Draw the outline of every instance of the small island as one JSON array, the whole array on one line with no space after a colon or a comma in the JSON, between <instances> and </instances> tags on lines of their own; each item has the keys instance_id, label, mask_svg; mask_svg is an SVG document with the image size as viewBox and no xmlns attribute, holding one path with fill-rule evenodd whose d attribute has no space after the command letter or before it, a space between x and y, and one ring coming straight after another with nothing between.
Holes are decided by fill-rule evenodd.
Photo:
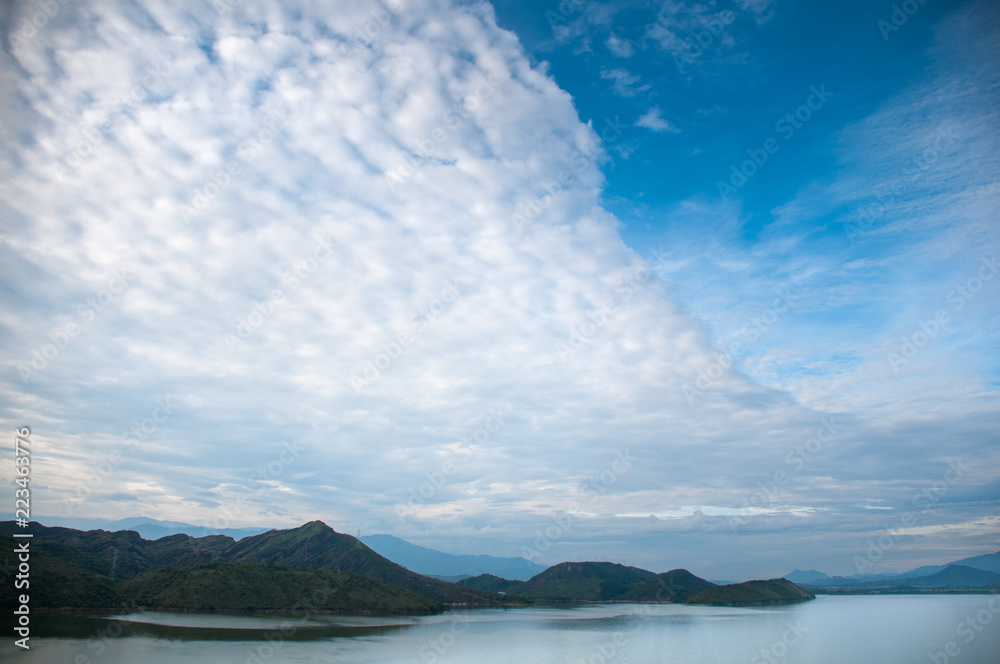
<instances>
[{"instance_id":1,"label":"small island","mask_svg":"<svg viewBox=\"0 0 1000 664\"><path fill-rule=\"evenodd\" d=\"M741 583L717 586L705 589L689 597L682 602L686 605L725 606L735 607L740 606L761 606L801 602L815 599L815 595L792 582L785 579L772 579L770 580L754 580Z\"/></svg>"}]
</instances>

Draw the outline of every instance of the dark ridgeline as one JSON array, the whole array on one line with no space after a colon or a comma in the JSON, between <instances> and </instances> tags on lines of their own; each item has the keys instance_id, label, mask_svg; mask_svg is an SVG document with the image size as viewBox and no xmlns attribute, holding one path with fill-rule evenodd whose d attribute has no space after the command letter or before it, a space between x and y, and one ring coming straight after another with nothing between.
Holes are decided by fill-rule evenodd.
<instances>
[{"instance_id":1,"label":"dark ridgeline","mask_svg":"<svg viewBox=\"0 0 1000 664\"><path fill-rule=\"evenodd\" d=\"M377 554L357 538L337 532L318 520L294 529L270 531L236 541L228 536L192 537L180 534L147 541L132 531L85 531L32 524L31 595L34 608L110 608L133 607L197 611L304 610L357 613L428 614L456 605L475 606L515 605L537 601L719 603L753 605L812 599L813 595L786 580L756 581L719 587L680 568L660 574L610 562L569 562L557 564L521 583L485 573L454 584L417 574ZM15 568L13 532L17 531L15 522L1 522L0 529L4 574L9 576ZM14 601L5 593L3 603Z\"/></svg>"},{"instance_id":2,"label":"dark ridgeline","mask_svg":"<svg viewBox=\"0 0 1000 664\"><path fill-rule=\"evenodd\" d=\"M753 580L741 583L718 586L704 590L685 599L683 603L689 605L730 606L760 606L791 603L811 600L815 599L815 595L785 578L766 580Z\"/></svg>"},{"instance_id":3,"label":"dark ridgeline","mask_svg":"<svg viewBox=\"0 0 1000 664\"><path fill-rule=\"evenodd\" d=\"M995 593L1000 591L1000 551L990 554L979 555L939 565L926 565L901 573L857 574L850 577L832 576L813 570L796 570L784 577L814 592L826 594L941 593Z\"/></svg>"},{"instance_id":4,"label":"dark ridgeline","mask_svg":"<svg viewBox=\"0 0 1000 664\"><path fill-rule=\"evenodd\" d=\"M135 531L85 531L32 524L31 587L32 606L40 608L115 608L138 605L153 608L188 610L288 610L303 606L319 611L402 613L431 613L443 611L448 604L491 605L507 601L500 596L418 575L382 557L353 537L339 533L318 520L290 530L274 530L237 541L225 536L194 537L173 535L156 540L143 540ZM0 545L4 550L2 572L8 577L16 568L13 533L18 530L14 522L0 522ZM324 589L318 603L312 596L315 589ZM113 559L118 581L110 579ZM4 605L14 600L5 592Z\"/></svg>"},{"instance_id":5,"label":"dark ridgeline","mask_svg":"<svg viewBox=\"0 0 1000 664\"><path fill-rule=\"evenodd\" d=\"M686 570L673 570L659 575L639 568L606 562L565 562L553 566L524 582L510 581L489 575L483 575L460 581L461 585L530 598L536 600L560 601L623 602L679 602L688 596L715 584L695 576Z\"/></svg>"}]
</instances>

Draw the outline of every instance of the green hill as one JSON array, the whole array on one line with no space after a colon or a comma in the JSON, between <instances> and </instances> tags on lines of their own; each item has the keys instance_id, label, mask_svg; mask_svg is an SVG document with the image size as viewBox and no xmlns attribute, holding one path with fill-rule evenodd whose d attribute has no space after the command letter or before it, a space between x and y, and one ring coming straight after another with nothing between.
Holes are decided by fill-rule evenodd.
<instances>
[{"instance_id":1,"label":"green hill","mask_svg":"<svg viewBox=\"0 0 1000 664\"><path fill-rule=\"evenodd\" d=\"M605 562L558 563L524 583L505 588L504 592L515 594L538 600L572 601L677 602L715 585L682 569L659 574L638 568Z\"/></svg>"},{"instance_id":2,"label":"green hill","mask_svg":"<svg viewBox=\"0 0 1000 664\"><path fill-rule=\"evenodd\" d=\"M787 579L772 579L770 580L755 580L742 583L718 586L709 588L687 598L683 603L687 605L735 606L756 606L791 603L815 599L815 595L803 589Z\"/></svg>"},{"instance_id":3,"label":"green hill","mask_svg":"<svg viewBox=\"0 0 1000 664\"><path fill-rule=\"evenodd\" d=\"M75 608L118 607L123 601L109 577L100 575L84 567L55 556L35 546L34 541L30 545L28 588L16 589L14 585L19 561L14 549L27 540L17 540L5 534L0 534L0 541L4 592L0 594L0 606L13 607L17 598L23 593L29 595L31 608Z\"/></svg>"},{"instance_id":4,"label":"green hill","mask_svg":"<svg viewBox=\"0 0 1000 664\"><path fill-rule=\"evenodd\" d=\"M458 581L457 584L463 586L492 593L507 592L512 588L519 586L524 582L506 579L490 574L486 573L477 576L471 577Z\"/></svg>"},{"instance_id":5,"label":"green hill","mask_svg":"<svg viewBox=\"0 0 1000 664\"><path fill-rule=\"evenodd\" d=\"M492 593L437 580L414 573L380 556L354 537L338 533L319 520L294 529L274 530L237 541L225 536L194 538L180 533L149 542L132 531L85 531L32 524L32 555L41 557L47 567L59 571L60 582L49 587L72 585L79 579L88 588L77 597L68 597L36 606L114 607L121 603L109 578L113 567L119 580L129 579L163 567L184 568L222 563L271 564L292 568L345 572L382 581L422 596L433 603L475 604L494 604L505 601ZM0 537L17 530L14 521L0 522ZM183 606L214 603L184 600ZM368 604L360 602L356 610L369 611ZM181 576L164 576L160 577L180 582Z\"/></svg>"},{"instance_id":6,"label":"green hill","mask_svg":"<svg viewBox=\"0 0 1000 664\"><path fill-rule=\"evenodd\" d=\"M541 600L591 601L611 601L640 585L657 579L657 575L646 570L607 562L567 562L555 565L538 574L527 581L511 588L509 592Z\"/></svg>"},{"instance_id":7,"label":"green hill","mask_svg":"<svg viewBox=\"0 0 1000 664\"><path fill-rule=\"evenodd\" d=\"M382 557L354 537L338 533L321 521L312 521L298 528L287 530L273 530L259 535L248 537L234 543L225 549L223 559L228 562L274 563L290 567L345 571L386 581L440 602L451 603L484 603L493 600L488 593L419 575Z\"/></svg>"},{"instance_id":8,"label":"green hill","mask_svg":"<svg viewBox=\"0 0 1000 664\"><path fill-rule=\"evenodd\" d=\"M142 539L137 532L129 531L110 532L102 530L86 531L57 527L46 527L36 523L31 523L32 549L46 552L100 574L110 574L113 564L118 577L125 578L162 565L183 566L212 562L220 559L225 549L235 542L232 538L221 536L194 538L184 535L174 535L152 541ZM9 535L18 530L12 521L0 522L0 533Z\"/></svg>"},{"instance_id":9,"label":"green hill","mask_svg":"<svg viewBox=\"0 0 1000 664\"><path fill-rule=\"evenodd\" d=\"M656 575L658 579L648 581L634 587L624 594L615 599L621 601L646 601L669 602L682 602L689 597L709 588L714 588L716 584L696 576L684 569L678 569Z\"/></svg>"},{"instance_id":10,"label":"green hill","mask_svg":"<svg viewBox=\"0 0 1000 664\"><path fill-rule=\"evenodd\" d=\"M161 567L141 574L121 583L119 592L139 606L158 610L242 611L296 609L337 612L395 614L428 614L443 611L444 605L394 585L375 579L340 571L289 569L268 564L230 563L214 563L183 568Z\"/></svg>"}]
</instances>

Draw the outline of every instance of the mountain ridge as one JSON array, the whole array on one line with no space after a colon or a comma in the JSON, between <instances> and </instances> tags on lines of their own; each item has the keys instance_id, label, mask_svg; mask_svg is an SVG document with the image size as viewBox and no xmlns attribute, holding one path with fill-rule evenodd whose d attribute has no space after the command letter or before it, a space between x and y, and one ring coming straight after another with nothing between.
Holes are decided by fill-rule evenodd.
<instances>
[{"instance_id":1,"label":"mountain ridge","mask_svg":"<svg viewBox=\"0 0 1000 664\"><path fill-rule=\"evenodd\" d=\"M481 554L452 554L414 544L389 534L374 534L361 537L361 541L383 556L418 573L429 576L457 576L464 575L471 577L488 574L506 579L524 581L547 569L521 557L500 557Z\"/></svg>"},{"instance_id":2,"label":"mountain ridge","mask_svg":"<svg viewBox=\"0 0 1000 664\"><path fill-rule=\"evenodd\" d=\"M761 606L785 604L813 600L816 596L809 591L784 578L765 580L753 580L740 583L713 587L702 591L684 600L684 605L731 606Z\"/></svg>"},{"instance_id":3,"label":"mountain ridge","mask_svg":"<svg viewBox=\"0 0 1000 664\"><path fill-rule=\"evenodd\" d=\"M113 571L124 580L161 567L181 568L216 563L276 564L294 568L347 572L384 581L437 602L451 604L475 604L496 602L496 598L489 593L422 576L384 558L352 536L338 533L321 521L313 521L294 529L270 531L238 540L220 535L197 538L179 534L150 541L142 538L134 531L81 531L32 523L32 552L38 551L101 578L109 576ZM9 536L18 530L14 521L0 522L0 532Z\"/></svg>"}]
</instances>

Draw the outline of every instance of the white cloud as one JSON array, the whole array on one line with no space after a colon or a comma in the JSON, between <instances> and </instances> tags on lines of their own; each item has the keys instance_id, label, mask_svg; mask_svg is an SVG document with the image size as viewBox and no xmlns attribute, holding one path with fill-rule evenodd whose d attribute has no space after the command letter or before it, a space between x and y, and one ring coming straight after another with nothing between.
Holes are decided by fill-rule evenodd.
<instances>
[{"instance_id":1,"label":"white cloud","mask_svg":"<svg viewBox=\"0 0 1000 664\"><path fill-rule=\"evenodd\" d=\"M648 84L640 85L641 77L631 74L626 70L621 68L609 69L601 70L601 78L612 81L612 87L616 95L624 97L633 97L644 93L650 90L652 86Z\"/></svg>"},{"instance_id":2,"label":"white cloud","mask_svg":"<svg viewBox=\"0 0 1000 664\"><path fill-rule=\"evenodd\" d=\"M627 58L635 54L634 48L631 42L627 39L620 38L613 33L612 33L604 43L615 56Z\"/></svg>"},{"instance_id":3,"label":"white cloud","mask_svg":"<svg viewBox=\"0 0 1000 664\"><path fill-rule=\"evenodd\" d=\"M67 497L78 513L111 518L136 515L232 525L292 525L318 517L343 530L395 530L400 536L498 542L513 556L551 516L581 504L582 517L549 556L584 548L601 537L700 529L689 549L709 561L728 528L721 510L733 509L760 478L755 469L780 467L787 450L809 438L820 416L780 390L762 387L737 368L720 371L710 329L677 304L643 258L622 244L618 221L600 206L602 177L596 131L580 122L571 97L529 63L514 35L498 28L487 5L425 0L372 14L368 6L244 2L222 15L201 2L66 6L48 29L0 62L4 109L2 175L4 289L4 427L33 426L37 448L38 514L63 515ZM849 449L872 432L859 423L824 468L838 491L858 473ZM780 528L820 504L803 474ZM650 89L623 69L603 73L620 94L634 96ZM405 525L397 525L397 510L426 482L432 490ZM128 275L128 286L101 301L116 270ZM684 514L678 524L609 515ZM636 461L605 486L621 450ZM519 229L511 215L532 204L539 213ZM286 463L283 442L294 438L302 449ZM23 382L18 369L35 360L38 374ZM499 428L488 419L500 406L510 411ZM688 399L703 374L709 378L699 398ZM840 512L822 517L839 526L850 519ZM652 108L646 126L667 122ZM657 566L675 563L652 552ZM793 278L808 266L788 265Z\"/></svg>"},{"instance_id":4,"label":"white cloud","mask_svg":"<svg viewBox=\"0 0 1000 664\"><path fill-rule=\"evenodd\" d=\"M680 130L662 117L662 111L657 107L652 107L636 121L636 125L650 129L656 132L661 132L665 131L672 132L679 132Z\"/></svg>"}]
</instances>

